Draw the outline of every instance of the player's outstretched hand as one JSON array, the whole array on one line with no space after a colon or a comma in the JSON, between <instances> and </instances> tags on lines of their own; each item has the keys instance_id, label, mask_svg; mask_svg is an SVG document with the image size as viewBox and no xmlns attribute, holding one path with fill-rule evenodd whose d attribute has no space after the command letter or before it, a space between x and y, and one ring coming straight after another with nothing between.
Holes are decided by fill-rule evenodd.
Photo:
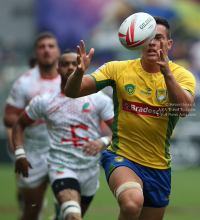
<instances>
[{"instance_id":1,"label":"player's outstretched hand","mask_svg":"<svg viewBox=\"0 0 200 220\"><path fill-rule=\"evenodd\" d=\"M85 44L83 40L80 41L81 45L82 46L77 46L78 53L77 57L77 61L78 65L77 67L80 71L84 73L86 69L87 69L90 64L90 61L94 53L94 48L91 48L89 53L88 54L87 56L86 52L86 48Z\"/></svg>"},{"instance_id":2,"label":"player's outstretched hand","mask_svg":"<svg viewBox=\"0 0 200 220\"><path fill-rule=\"evenodd\" d=\"M33 168L30 163L26 158L27 157L24 157L17 159L15 163L15 172L20 174L21 172L23 176L24 177L28 177L28 168L32 168L31 169Z\"/></svg>"},{"instance_id":3,"label":"player's outstretched hand","mask_svg":"<svg viewBox=\"0 0 200 220\"><path fill-rule=\"evenodd\" d=\"M170 69L168 63L168 59L167 54L165 48L164 50L163 40L161 40L160 43L160 48L157 52L158 60L156 63L160 66L160 70L163 75L166 75Z\"/></svg>"},{"instance_id":4,"label":"player's outstretched hand","mask_svg":"<svg viewBox=\"0 0 200 220\"><path fill-rule=\"evenodd\" d=\"M104 145L103 145L102 141L101 141L97 139L97 140L90 141L85 143L83 146L83 152L88 155L91 156L89 155L93 156L96 156L98 152L99 152L103 149Z\"/></svg>"}]
</instances>

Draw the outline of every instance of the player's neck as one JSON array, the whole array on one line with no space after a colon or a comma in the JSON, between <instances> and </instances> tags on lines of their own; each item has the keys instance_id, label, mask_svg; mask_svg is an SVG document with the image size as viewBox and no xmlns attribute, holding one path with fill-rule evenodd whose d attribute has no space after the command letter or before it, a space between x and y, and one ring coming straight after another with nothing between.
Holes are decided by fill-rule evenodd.
<instances>
[{"instance_id":1,"label":"player's neck","mask_svg":"<svg viewBox=\"0 0 200 220\"><path fill-rule=\"evenodd\" d=\"M46 78L53 78L57 76L58 74L56 66L56 65L49 68L45 68L41 66L39 66L40 72L41 77Z\"/></svg>"},{"instance_id":2,"label":"player's neck","mask_svg":"<svg viewBox=\"0 0 200 220\"><path fill-rule=\"evenodd\" d=\"M141 64L144 70L149 73L156 73L160 72L160 66L155 63L157 62L149 62L143 59L141 60Z\"/></svg>"},{"instance_id":3,"label":"player's neck","mask_svg":"<svg viewBox=\"0 0 200 220\"><path fill-rule=\"evenodd\" d=\"M61 82L61 92L64 92L64 90L66 83Z\"/></svg>"},{"instance_id":4,"label":"player's neck","mask_svg":"<svg viewBox=\"0 0 200 220\"><path fill-rule=\"evenodd\" d=\"M66 85L67 81L66 79L61 76L61 92L64 92L64 89Z\"/></svg>"}]
</instances>

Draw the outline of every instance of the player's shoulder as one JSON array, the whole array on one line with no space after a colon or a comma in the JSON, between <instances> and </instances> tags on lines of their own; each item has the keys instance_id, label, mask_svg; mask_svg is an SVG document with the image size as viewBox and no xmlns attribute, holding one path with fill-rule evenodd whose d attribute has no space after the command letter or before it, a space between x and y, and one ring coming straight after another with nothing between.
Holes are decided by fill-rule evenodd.
<instances>
[{"instance_id":1,"label":"player's shoulder","mask_svg":"<svg viewBox=\"0 0 200 220\"><path fill-rule=\"evenodd\" d=\"M118 78L127 71L135 69L134 68L134 66L137 66L139 61L139 59L135 59L137 60L129 60L117 61L113 61L106 63L105 63L103 68L101 67L103 72L109 73L109 74L115 81Z\"/></svg>"},{"instance_id":2,"label":"player's shoulder","mask_svg":"<svg viewBox=\"0 0 200 220\"><path fill-rule=\"evenodd\" d=\"M53 99L61 93L60 88L55 88L57 89L52 89L46 92L41 95L39 95L40 99L42 99L42 101L49 102L53 101L51 100Z\"/></svg>"},{"instance_id":3,"label":"player's shoulder","mask_svg":"<svg viewBox=\"0 0 200 220\"><path fill-rule=\"evenodd\" d=\"M103 102L101 101L106 102L108 102L106 101L112 102L112 99L106 94L102 91L100 91L96 93L90 95L90 98L96 103Z\"/></svg>"},{"instance_id":4,"label":"player's shoulder","mask_svg":"<svg viewBox=\"0 0 200 220\"><path fill-rule=\"evenodd\" d=\"M19 85L23 85L27 86L27 84L31 83L33 80L41 76L40 75L39 69L37 66L33 68L28 70L19 77L15 82L15 84Z\"/></svg>"},{"instance_id":5,"label":"player's shoulder","mask_svg":"<svg viewBox=\"0 0 200 220\"><path fill-rule=\"evenodd\" d=\"M89 96L93 98L95 98L107 96L103 91L99 91L90 95Z\"/></svg>"},{"instance_id":6,"label":"player's shoulder","mask_svg":"<svg viewBox=\"0 0 200 220\"><path fill-rule=\"evenodd\" d=\"M174 75L180 74L184 74L193 76L193 74L188 70L184 67L177 64L171 61L169 61L169 65L171 70Z\"/></svg>"},{"instance_id":7,"label":"player's shoulder","mask_svg":"<svg viewBox=\"0 0 200 220\"><path fill-rule=\"evenodd\" d=\"M138 63L140 59L137 59L133 60L128 60L116 61L112 61L105 64L106 65L113 67L111 66L113 66L120 69L121 71L121 69L123 70L131 68L134 66L138 65Z\"/></svg>"}]
</instances>

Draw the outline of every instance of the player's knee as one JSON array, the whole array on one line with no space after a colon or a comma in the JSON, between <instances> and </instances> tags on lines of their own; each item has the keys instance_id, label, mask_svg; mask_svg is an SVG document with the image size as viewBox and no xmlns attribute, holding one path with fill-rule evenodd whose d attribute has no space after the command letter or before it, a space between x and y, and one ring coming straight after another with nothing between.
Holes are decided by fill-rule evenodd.
<instances>
[{"instance_id":1,"label":"player's knee","mask_svg":"<svg viewBox=\"0 0 200 220\"><path fill-rule=\"evenodd\" d=\"M67 219L65 218L70 214L75 213L73 214L78 214L80 217L81 220L81 208L78 202L70 200L71 201L64 202L61 206L61 210L63 218L63 219Z\"/></svg>"},{"instance_id":2,"label":"player's knee","mask_svg":"<svg viewBox=\"0 0 200 220\"><path fill-rule=\"evenodd\" d=\"M144 200L143 195L143 191L139 183L133 182L129 182L122 184L115 192L116 199L117 199L122 213L131 214L129 215L133 214L140 213L141 210L143 205ZM136 189L138 190L134 190L134 194L132 189Z\"/></svg>"},{"instance_id":3,"label":"player's knee","mask_svg":"<svg viewBox=\"0 0 200 220\"><path fill-rule=\"evenodd\" d=\"M141 211L143 206L143 202L144 200L142 195L138 193L136 193L133 195L129 194L125 200L121 200L119 203L120 207L120 212L125 216L139 216L139 215Z\"/></svg>"}]
</instances>

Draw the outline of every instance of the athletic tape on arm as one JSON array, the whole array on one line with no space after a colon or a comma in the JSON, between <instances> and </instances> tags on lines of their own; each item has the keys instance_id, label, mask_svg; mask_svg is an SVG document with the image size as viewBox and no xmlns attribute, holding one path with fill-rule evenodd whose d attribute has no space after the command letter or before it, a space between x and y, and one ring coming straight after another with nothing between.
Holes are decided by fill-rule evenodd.
<instances>
[{"instance_id":1,"label":"athletic tape on arm","mask_svg":"<svg viewBox=\"0 0 200 220\"><path fill-rule=\"evenodd\" d=\"M26 157L26 155L23 147L21 146L19 146L15 148L15 154L16 160L23 157Z\"/></svg>"},{"instance_id":2,"label":"athletic tape on arm","mask_svg":"<svg viewBox=\"0 0 200 220\"><path fill-rule=\"evenodd\" d=\"M103 144L104 146L102 150L102 151L106 150L109 145L110 145L111 141L109 137L107 136L103 137L101 137L100 140Z\"/></svg>"},{"instance_id":3,"label":"athletic tape on arm","mask_svg":"<svg viewBox=\"0 0 200 220\"><path fill-rule=\"evenodd\" d=\"M143 194L143 191L140 184L136 182L127 182L125 183L118 187L118 188L114 193L115 196L118 202L119 195L125 190L131 188L135 188L139 189Z\"/></svg>"}]
</instances>

